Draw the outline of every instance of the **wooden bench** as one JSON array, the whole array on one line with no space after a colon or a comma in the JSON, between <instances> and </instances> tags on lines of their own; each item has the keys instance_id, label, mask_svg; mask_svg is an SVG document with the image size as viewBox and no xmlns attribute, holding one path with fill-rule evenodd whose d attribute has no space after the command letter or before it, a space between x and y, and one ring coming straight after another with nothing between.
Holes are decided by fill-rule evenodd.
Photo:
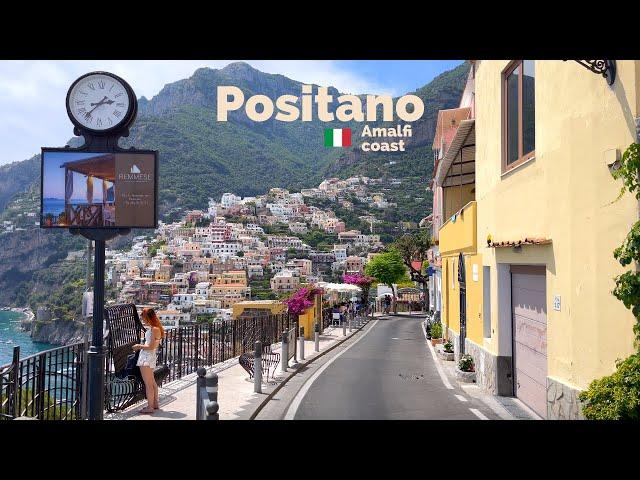
<instances>
[{"instance_id":1,"label":"wooden bench","mask_svg":"<svg viewBox=\"0 0 640 480\"><path fill-rule=\"evenodd\" d=\"M268 383L270 375L273 381L273 379L278 364L280 360L280 353L272 352L271 345L264 345L262 352L262 374ZM247 352L240 355L239 360L240 365L248 372L250 378L253 378L254 374L254 363L255 359L254 352Z\"/></svg>"}]
</instances>

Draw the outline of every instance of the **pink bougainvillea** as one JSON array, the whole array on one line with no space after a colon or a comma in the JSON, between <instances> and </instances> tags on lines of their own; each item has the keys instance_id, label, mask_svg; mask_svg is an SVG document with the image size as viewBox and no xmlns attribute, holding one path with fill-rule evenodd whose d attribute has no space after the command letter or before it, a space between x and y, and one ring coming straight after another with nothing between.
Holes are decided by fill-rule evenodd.
<instances>
[{"instance_id":1,"label":"pink bougainvillea","mask_svg":"<svg viewBox=\"0 0 640 480\"><path fill-rule=\"evenodd\" d=\"M358 285L362 289L361 298L363 304L368 305L369 299L369 291L371 286L375 280L373 277L365 275L359 274L343 274L343 281L348 284Z\"/></svg>"},{"instance_id":2,"label":"pink bougainvillea","mask_svg":"<svg viewBox=\"0 0 640 480\"><path fill-rule=\"evenodd\" d=\"M374 282L374 278L369 276L358 274L343 274L343 281L348 284L353 284L359 286L370 286Z\"/></svg>"},{"instance_id":3,"label":"pink bougainvillea","mask_svg":"<svg viewBox=\"0 0 640 480\"><path fill-rule=\"evenodd\" d=\"M295 315L301 315L314 304L314 296L323 294L324 293L322 289L312 286L302 287L282 302L287 306L289 312Z\"/></svg>"}]
</instances>

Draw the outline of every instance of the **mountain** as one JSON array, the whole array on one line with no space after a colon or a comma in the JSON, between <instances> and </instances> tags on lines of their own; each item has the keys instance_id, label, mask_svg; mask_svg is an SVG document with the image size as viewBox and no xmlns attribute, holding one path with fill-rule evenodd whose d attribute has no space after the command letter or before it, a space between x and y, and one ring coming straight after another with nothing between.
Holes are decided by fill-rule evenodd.
<instances>
[{"instance_id":1,"label":"mountain","mask_svg":"<svg viewBox=\"0 0 640 480\"><path fill-rule=\"evenodd\" d=\"M262 123L249 120L243 110L231 112L227 123L216 120L217 87L227 85L239 86L246 98L255 94L263 94L273 99L285 94L300 95L302 83L283 76L261 72L240 61L219 69L200 68L191 77L166 85L151 101L143 97L139 100L139 114L129 138L121 139L121 145L160 150L160 216L170 212L204 206L209 197L216 197L227 191L248 195L263 193L273 185L295 189L315 185L327 175L362 173L397 176L416 175L426 179L431 173L430 146L439 109L457 106L468 70L466 63L437 77L430 83L415 92L425 103L425 112L422 119L413 123L413 137L409 139L407 152L389 154L365 153L355 147L345 154L343 149L325 148L322 143L323 128L345 127L341 122L300 121L284 123L273 118ZM39 155L28 160L0 167L0 212L11 197L39 179ZM335 112L339 91L329 86L329 93L335 98L328 111ZM353 121L354 139L360 135L363 125ZM401 166L391 171L384 165L391 159ZM82 138L73 138L68 144L75 146L82 144Z\"/></svg>"},{"instance_id":2,"label":"mountain","mask_svg":"<svg viewBox=\"0 0 640 480\"><path fill-rule=\"evenodd\" d=\"M442 109L456 108L459 104L461 95L465 85L470 65L466 62L453 69L445 72L433 79L430 83L411 93L421 98L425 107L423 116L417 121L412 123L412 136L407 141L407 151L402 153L364 152L356 147L342 155L327 167L326 175L338 174L336 175L362 174L373 176L386 176L397 177L418 176L426 180L431 177L433 167L431 147L437 121L438 111ZM395 123L378 122L377 124L369 124L373 127L394 127ZM353 135L359 135L362 130L361 125ZM389 161L396 162L390 166Z\"/></svg>"},{"instance_id":3,"label":"mountain","mask_svg":"<svg viewBox=\"0 0 640 480\"><path fill-rule=\"evenodd\" d=\"M293 189L314 186L328 176L345 177L356 172L376 177L404 178L402 187L385 192L390 201L397 202L400 208L385 219L393 223L398 216L415 221L426 215L430 208L430 199L424 190L432 170L431 144L438 109L457 107L468 71L467 63L442 74L415 92L425 103L425 112L421 120L413 123L413 137L407 141L407 151L388 154L364 152L358 149L324 148L323 129L351 126L356 144L363 126L355 122L348 125L338 122L283 122L273 119L263 122L250 121L242 110L230 113L228 123L216 120L217 86L238 86L246 95L263 94L273 99L285 94L301 95L302 83L283 76L261 72L240 61L220 69L198 68L191 77L167 85L152 99L140 98L138 117L129 137L121 140L121 146L156 149L160 151L159 196L161 218L172 221L187 209L205 207L208 199L229 192L244 195L261 194L276 186ZM0 239L0 305L15 302L20 288L20 302L29 297L28 290L37 288L35 272L47 265L54 265L66 256L67 250L82 248L83 240L63 232L39 232L35 237L32 222L29 230L15 232ZM0 220L12 219L21 211L37 212L39 208L39 191L40 159L37 155L29 159L0 167ZM335 98L328 111L335 112L339 91L329 86L329 93ZM67 143L75 147L82 145L82 138L74 137Z\"/></svg>"},{"instance_id":4,"label":"mountain","mask_svg":"<svg viewBox=\"0 0 640 480\"><path fill-rule=\"evenodd\" d=\"M5 209L10 200L17 194L25 192L35 182L39 182L40 160L40 155L38 154L27 160L12 163L0 166L0 212Z\"/></svg>"}]
</instances>

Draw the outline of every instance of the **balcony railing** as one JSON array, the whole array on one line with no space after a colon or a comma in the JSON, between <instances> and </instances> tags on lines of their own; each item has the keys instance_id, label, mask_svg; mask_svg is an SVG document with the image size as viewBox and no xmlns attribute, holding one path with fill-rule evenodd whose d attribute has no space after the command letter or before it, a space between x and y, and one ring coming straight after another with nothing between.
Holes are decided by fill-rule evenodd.
<instances>
[{"instance_id":1,"label":"balcony railing","mask_svg":"<svg viewBox=\"0 0 640 480\"><path fill-rule=\"evenodd\" d=\"M20 348L15 346L13 362L0 368L0 419L9 419L24 416L45 420L78 420L86 417L83 390L86 384L86 347L83 342L42 352L20 360L19 355ZM247 316L236 320L226 320L168 329L158 352L157 365L167 364L169 372L163 383L177 380L197 371L200 366L212 366L253 350L255 341L259 340L265 345L279 342L283 331L297 326L297 318L285 313L276 315ZM140 382L123 382L116 379L111 354L107 352L105 363L105 411L120 410L144 399L143 386Z\"/></svg>"},{"instance_id":2,"label":"balcony railing","mask_svg":"<svg viewBox=\"0 0 640 480\"><path fill-rule=\"evenodd\" d=\"M85 370L86 353L83 342L46 351L19 360L20 346L14 347L14 355L12 364L0 368L0 391L1 417L6 419L24 416L47 420L67 420L80 419L82 410L82 376Z\"/></svg>"}]
</instances>

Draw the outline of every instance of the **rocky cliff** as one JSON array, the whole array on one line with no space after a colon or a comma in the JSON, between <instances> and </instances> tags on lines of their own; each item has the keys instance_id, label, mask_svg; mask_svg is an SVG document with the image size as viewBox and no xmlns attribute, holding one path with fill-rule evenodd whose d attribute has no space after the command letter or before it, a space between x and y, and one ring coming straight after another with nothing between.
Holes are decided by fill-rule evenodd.
<instances>
[{"instance_id":1,"label":"rocky cliff","mask_svg":"<svg viewBox=\"0 0 640 480\"><path fill-rule=\"evenodd\" d=\"M62 320L57 319L50 322L34 321L31 330L31 337L33 341L49 343L55 345L67 345L83 341L84 335L84 326L82 322Z\"/></svg>"}]
</instances>

